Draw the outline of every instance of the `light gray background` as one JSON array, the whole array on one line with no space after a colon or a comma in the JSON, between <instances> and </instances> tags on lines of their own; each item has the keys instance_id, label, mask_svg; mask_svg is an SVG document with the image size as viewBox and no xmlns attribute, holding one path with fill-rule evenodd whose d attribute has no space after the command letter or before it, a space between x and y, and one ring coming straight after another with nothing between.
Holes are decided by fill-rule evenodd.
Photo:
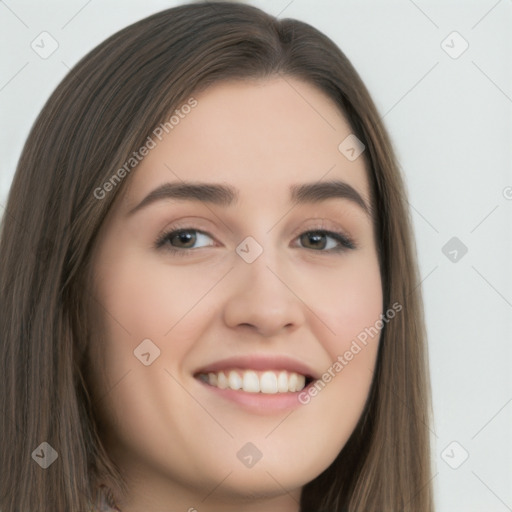
<instances>
[{"instance_id":1,"label":"light gray background","mask_svg":"<svg viewBox=\"0 0 512 512\"><path fill-rule=\"evenodd\" d=\"M391 134L406 179L417 242L428 329L435 419L432 432L437 512L504 512L512 509L512 388L511 369L512 269L511 261L512 207L512 0L450 1L342 1L268 0L249 2L279 16L300 18L329 35L353 62L371 92ZM0 216L3 211L16 163L29 130L44 102L67 72L84 54L116 31L133 22L179 2L156 0L140 2L123 0L21 1L0 1L0 119L2 134L0 145ZM42 31L48 31L60 46L49 58L43 60L30 47ZM452 31L458 31L470 46L459 58L449 57L440 44ZM454 236L467 246L469 252L453 263L441 249ZM451 38L445 43L457 50L461 42ZM469 458L454 470L468 452Z\"/></svg>"}]
</instances>

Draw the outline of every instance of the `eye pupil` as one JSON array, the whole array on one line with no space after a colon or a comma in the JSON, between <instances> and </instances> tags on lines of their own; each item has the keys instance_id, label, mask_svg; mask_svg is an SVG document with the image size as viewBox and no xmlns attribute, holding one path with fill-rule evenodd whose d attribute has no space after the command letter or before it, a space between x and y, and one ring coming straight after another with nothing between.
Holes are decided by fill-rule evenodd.
<instances>
[{"instance_id":1,"label":"eye pupil","mask_svg":"<svg viewBox=\"0 0 512 512\"><path fill-rule=\"evenodd\" d=\"M190 245L194 245L195 241L195 235L190 231L184 231L176 234L174 238L178 238L180 243L188 244Z\"/></svg>"},{"instance_id":2,"label":"eye pupil","mask_svg":"<svg viewBox=\"0 0 512 512\"><path fill-rule=\"evenodd\" d=\"M325 235L321 233L317 232L310 232L302 235L302 242L307 241L313 241L313 247L318 248L319 246L324 249L325 245ZM322 243L321 244L322 238L324 243Z\"/></svg>"}]
</instances>

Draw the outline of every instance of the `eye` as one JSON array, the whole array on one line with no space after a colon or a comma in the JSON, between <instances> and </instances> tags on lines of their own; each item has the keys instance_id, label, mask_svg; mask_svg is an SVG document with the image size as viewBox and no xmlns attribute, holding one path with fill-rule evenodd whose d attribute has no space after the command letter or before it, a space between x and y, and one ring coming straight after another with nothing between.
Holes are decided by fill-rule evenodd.
<instances>
[{"instance_id":1,"label":"eye","mask_svg":"<svg viewBox=\"0 0 512 512\"><path fill-rule=\"evenodd\" d=\"M350 249L354 249L355 247L354 242L345 235L341 233L323 230L316 230L312 231L303 232L299 237L300 241L309 249L316 250L322 252L338 252Z\"/></svg>"},{"instance_id":2,"label":"eye","mask_svg":"<svg viewBox=\"0 0 512 512\"><path fill-rule=\"evenodd\" d=\"M159 238L156 243L156 248L163 248L165 245L168 250L177 253L182 253L188 249L193 249L195 244L199 241L203 241L208 238L212 239L209 235L199 230L192 228L184 228L172 231L166 233Z\"/></svg>"},{"instance_id":3,"label":"eye","mask_svg":"<svg viewBox=\"0 0 512 512\"><path fill-rule=\"evenodd\" d=\"M200 230L190 227L186 227L169 231L163 234L155 243L155 248L160 249L164 249L180 256L190 255L192 250L215 245L206 243L207 239L214 240L211 236ZM316 229L303 232L297 237L303 248L318 252L329 253L337 253L356 248L354 242L347 236L340 232L336 232L323 229ZM203 243L203 246L196 247L197 243Z\"/></svg>"}]
</instances>

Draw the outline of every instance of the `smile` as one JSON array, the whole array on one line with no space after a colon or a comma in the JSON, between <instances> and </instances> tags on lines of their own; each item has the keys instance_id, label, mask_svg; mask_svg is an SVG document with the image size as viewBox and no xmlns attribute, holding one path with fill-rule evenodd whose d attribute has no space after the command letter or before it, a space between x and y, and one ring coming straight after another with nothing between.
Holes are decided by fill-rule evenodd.
<instances>
[{"instance_id":1,"label":"smile","mask_svg":"<svg viewBox=\"0 0 512 512\"><path fill-rule=\"evenodd\" d=\"M241 390L250 393L262 393L266 394L289 393L293 393L301 391L312 379L304 375L298 373L285 370L272 370L260 371L244 369L231 369L233 370L203 373L198 374L197 378L211 386L221 389L229 389L237 391Z\"/></svg>"}]
</instances>

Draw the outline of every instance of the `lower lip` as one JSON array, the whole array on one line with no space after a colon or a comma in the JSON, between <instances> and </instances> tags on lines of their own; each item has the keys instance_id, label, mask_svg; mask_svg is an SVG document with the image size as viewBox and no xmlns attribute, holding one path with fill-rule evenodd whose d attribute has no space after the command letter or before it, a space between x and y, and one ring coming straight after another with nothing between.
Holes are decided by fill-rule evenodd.
<instances>
[{"instance_id":1,"label":"lower lip","mask_svg":"<svg viewBox=\"0 0 512 512\"><path fill-rule=\"evenodd\" d=\"M302 405L298 398L301 393L307 392L308 387L314 383L311 383L298 392L293 392L269 394L260 392L256 393L246 392L242 390L222 389L211 385L199 379L196 379L202 386L221 398L235 403L243 407L252 412L256 412L262 414L280 412L293 409Z\"/></svg>"}]
</instances>

